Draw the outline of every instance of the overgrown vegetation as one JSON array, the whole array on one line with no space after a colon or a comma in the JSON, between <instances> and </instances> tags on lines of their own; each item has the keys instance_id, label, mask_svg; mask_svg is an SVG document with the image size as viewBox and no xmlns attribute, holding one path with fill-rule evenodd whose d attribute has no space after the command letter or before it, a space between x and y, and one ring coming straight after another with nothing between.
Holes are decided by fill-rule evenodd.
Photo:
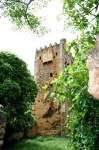
<instances>
[{"instance_id":1,"label":"overgrown vegetation","mask_svg":"<svg viewBox=\"0 0 99 150\"><path fill-rule=\"evenodd\" d=\"M85 35L84 33L80 39L81 40L74 41L70 44L69 42L69 48L71 47L75 49L75 60L72 66L67 67L64 71L62 75L56 80L55 78L55 81L54 92L51 93L51 95L55 100L56 98L60 100L60 102L64 103L69 101L71 104L71 106L67 115L66 122L66 133L75 149L80 150L84 149L85 150L89 150L93 149L98 150L99 144L98 146L99 130L99 101L96 101L88 92L88 70L87 70L85 58L86 58L86 52L88 48L92 48L95 41L94 40L88 43L87 42L83 40ZM86 38L88 38L90 34L86 34ZM79 47L77 46L80 45ZM81 52L82 50L82 54Z\"/></svg>"},{"instance_id":2,"label":"overgrown vegetation","mask_svg":"<svg viewBox=\"0 0 99 150\"><path fill-rule=\"evenodd\" d=\"M6 113L7 120L6 131L6 136L4 137L7 137L13 133L23 131L30 127L32 123L33 126L34 121L32 115L32 105L34 101L38 91L38 87L32 76L27 68L27 64L15 55L8 52L0 52L0 104L2 104Z\"/></svg>"},{"instance_id":3,"label":"overgrown vegetation","mask_svg":"<svg viewBox=\"0 0 99 150\"><path fill-rule=\"evenodd\" d=\"M84 1L80 0L74 1L76 0L64 0L63 5L64 15L67 14L68 16L67 20L66 20L69 27L72 26L80 32L81 34L78 38L71 43L67 43L68 47L67 51L70 52L71 50L74 55L75 55L75 59L73 65L66 68L57 80L55 78L55 82L54 91L51 95L54 99L54 100L58 99L63 103L67 102L68 100L71 104L71 108L70 106L69 112L66 119L66 131L68 136L70 140L70 145L73 145L75 150L98 150L99 148L99 141L98 143L99 135L99 101L95 100L88 92L88 71L86 65L86 55L87 51L88 51L95 48L96 38L97 34L99 31L99 12L98 14L99 2L96 0L90 0Z\"/></svg>"},{"instance_id":4,"label":"overgrown vegetation","mask_svg":"<svg viewBox=\"0 0 99 150\"><path fill-rule=\"evenodd\" d=\"M28 150L26 149L33 150L73 150L72 146L71 148L67 148L68 142L68 140L64 138L52 137L47 137L39 136L39 137L32 139L23 140L16 144L12 147L7 148L4 150Z\"/></svg>"}]
</instances>

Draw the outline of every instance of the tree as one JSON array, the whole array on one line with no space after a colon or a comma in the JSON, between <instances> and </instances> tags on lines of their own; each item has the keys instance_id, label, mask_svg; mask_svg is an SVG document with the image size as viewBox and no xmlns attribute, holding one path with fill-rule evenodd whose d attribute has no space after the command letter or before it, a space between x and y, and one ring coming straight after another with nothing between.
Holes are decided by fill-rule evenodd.
<instances>
[{"instance_id":1,"label":"tree","mask_svg":"<svg viewBox=\"0 0 99 150\"><path fill-rule=\"evenodd\" d=\"M98 13L99 7L99 1L97 0L89 0L91 1L87 0L83 1L84 0L76 0L78 1L72 0L63 0L63 14L68 16L66 21L67 21L69 26L74 26L75 28L79 30L83 30L84 28L84 30L90 28L91 26L93 30L94 28L94 34L96 34L99 30L99 11Z\"/></svg>"},{"instance_id":2,"label":"tree","mask_svg":"<svg viewBox=\"0 0 99 150\"><path fill-rule=\"evenodd\" d=\"M48 5L49 0L36 0L38 1L32 0L21 0L23 1L19 0L4 0L6 1L0 0L0 6L1 16L8 17L11 22L15 24L18 28L27 27L35 33L39 34L40 30L43 35L44 33L48 31L47 30L44 26L41 25L42 19L42 17L37 17L36 12L37 10L43 8L41 7L46 7L47 3Z\"/></svg>"},{"instance_id":3,"label":"tree","mask_svg":"<svg viewBox=\"0 0 99 150\"><path fill-rule=\"evenodd\" d=\"M0 52L0 104L2 104L6 113L7 120L6 135L7 137L13 133L23 131L30 127L30 126L34 124L34 120L32 116L32 105L34 101L38 91L38 87L32 76L28 70L27 67L26 63L19 58L15 55L8 52Z\"/></svg>"},{"instance_id":4,"label":"tree","mask_svg":"<svg viewBox=\"0 0 99 150\"><path fill-rule=\"evenodd\" d=\"M80 36L75 40L71 42L72 43L67 42L67 51L71 53L71 49L75 57L73 65L66 68L65 69L58 79L55 81L54 90L51 95L55 100L56 98L60 100L60 102L64 103L68 100L71 104L71 107L69 108L69 112L67 115L65 125L66 123L66 133L70 140L70 144L73 145L75 150L98 150L99 144L98 140L99 138L99 101L98 101L91 96L88 92L88 71L86 65L86 55L87 51L88 51L95 48L97 34L99 33L99 1L97 0L76 0L78 1L72 0L63 0L63 14L66 15L66 22L69 27L74 26L75 30L79 30L80 34Z\"/></svg>"}]
</instances>

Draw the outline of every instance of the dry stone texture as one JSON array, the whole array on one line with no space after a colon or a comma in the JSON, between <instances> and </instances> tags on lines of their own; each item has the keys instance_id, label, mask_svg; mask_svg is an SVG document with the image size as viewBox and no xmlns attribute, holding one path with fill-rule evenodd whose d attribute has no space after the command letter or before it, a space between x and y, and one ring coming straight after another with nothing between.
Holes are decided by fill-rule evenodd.
<instances>
[{"instance_id":1,"label":"dry stone texture","mask_svg":"<svg viewBox=\"0 0 99 150\"><path fill-rule=\"evenodd\" d=\"M52 47L51 43L48 48L46 45L44 49L40 48L41 49L36 51L35 64L35 72L34 77L37 82L39 85L40 89L33 106L33 116L36 121L36 125L35 126L28 134L28 136L43 135L56 135L60 133L63 129L62 128L66 112L65 110L66 110L68 106L66 104L63 108L61 105L58 101L53 102L53 100L49 97L48 96L45 100L44 97L45 90L41 88L43 87L41 86L48 85L49 85L49 88L51 91L52 87L49 83L54 79L52 78L57 78L63 69L65 67L72 64L73 60L72 56L67 54L66 49L66 41L65 39L61 39L59 44L55 43Z\"/></svg>"},{"instance_id":2,"label":"dry stone texture","mask_svg":"<svg viewBox=\"0 0 99 150\"><path fill-rule=\"evenodd\" d=\"M5 132L6 122L6 116L4 112L3 113L1 106L0 109L0 150L1 150L3 144L3 140Z\"/></svg>"},{"instance_id":3,"label":"dry stone texture","mask_svg":"<svg viewBox=\"0 0 99 150\"><path fill-rule=\"evenodd\" d=\"M89 87L88 90L91 95L97 99L99 99L99 35L98 33L97 38L96 46L95 50L91 51L88 52L87 57L87 61L86 59L88 70L89 68L89 85L88 83Z\"/></svg>"}]
</instances>

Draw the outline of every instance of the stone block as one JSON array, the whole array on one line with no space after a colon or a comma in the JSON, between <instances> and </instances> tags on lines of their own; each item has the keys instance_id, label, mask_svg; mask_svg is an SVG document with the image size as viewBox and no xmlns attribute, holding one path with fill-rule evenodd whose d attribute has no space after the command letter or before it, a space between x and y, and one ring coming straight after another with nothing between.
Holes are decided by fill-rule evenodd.
<instances>
[{"instance_id":1,"label":"stone block","mask_svg":"<svg viewBox=\"0 0 99 150\"><path fill-rule=\"evenodd\" d=\"M3 128L1 127L5 128L6 126L6 122L2 122L0 125L0 128Z\"/></svg>"},{"instance_id":2,"label":"stone block","mask_svg":"<svg viewBox=\"0 0 99 150\"><path fill-rule=\"evenodd\" d=\"M0 148L3 144L3 140L0 140Z\"/></svg>"},{"instance_id":3,"label":"stone block","mask_svg":"<svg viewBox=\"0 0 99 150\"><path fill-rule=\"evenodd\" d=\"M6 116L4 112L3 113L2 109L0 109L0 150L3 144L3 140L5 132L6 122Z\"/></svg>"},{"instance_id":4,"label":"stone block","mask_svg":"<svg viewBox=\"0 0 99 150\"><path fill-rule=\"evenodd\" d=\"M5 128L0 128L0 134L5 134Z\"/></svg>"}]
</instances>

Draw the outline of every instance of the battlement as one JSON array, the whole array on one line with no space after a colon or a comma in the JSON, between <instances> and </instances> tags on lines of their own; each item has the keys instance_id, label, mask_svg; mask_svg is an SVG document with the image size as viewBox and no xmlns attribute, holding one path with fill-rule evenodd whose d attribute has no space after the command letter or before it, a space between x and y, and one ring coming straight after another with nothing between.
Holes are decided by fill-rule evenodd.
<instances>
[{"instance_id":1,"label":"battlement","mask_svg":"<svg viewBox=\"0 0 99 150\"><path fill-rule=\"evenodd\" d=\"M35 60L37 59L38 61L38 59L42 61L44 63L48 62L53 61L53 60L56 56L57 55L60 53L61 50L62 52L63 46L65 50L66 48L66 39L61 39L59 44L55 42L53 46L51 43L50 43L48 47L45 45L43 49L41 46L39 50L36 49Z\"/></svg>"},{"instance_id":2,"label":"battlement","mask_svg":"<svg viewBox=\"0 0 99 150\"><path fill-rule=\"evenodd\" d=\"M55 41L55 44L53 46L50 42L49 46L46 46L45 44L44 48L40 47L39 49L36 49L36 52L39 53L42 51L42 52L45 51L49 50L50 49L54 49L56 46L59 47L59 43L58 45Z\"/></svg>"},{"instance_id":3,"label":"battlement","mask_svg":"<svg viewBox=\"0 0 99 150\"><path fill-rule=\"evenodd\" d=\"M64 38L60 40L60 43L55 42L53 46L50 42L49 46L46 46L46 44L43 48L41 47L38 49L36 49L37 54L38 53L42 51L42 52L47 50L51 48L53 49L60 46L60 44L64 42L65 43L66 43L66 39Z\"/></svg>"}]
</instances>

